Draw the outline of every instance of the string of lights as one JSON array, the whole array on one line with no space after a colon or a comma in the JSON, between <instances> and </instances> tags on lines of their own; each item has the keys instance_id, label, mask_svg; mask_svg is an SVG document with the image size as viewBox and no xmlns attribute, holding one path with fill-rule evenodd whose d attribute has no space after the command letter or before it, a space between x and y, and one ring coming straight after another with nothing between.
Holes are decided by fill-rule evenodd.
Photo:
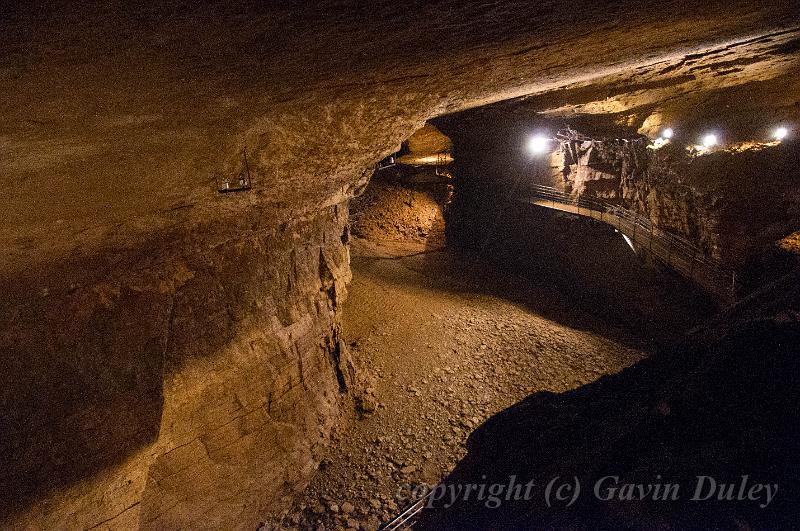
<instances>
[{"instance_id":1,"label":"string of lights","mask_svg":"<svg viewBox=\"0 0 800 531\"><path fill-rule=\"evenodd\" d=\"M534 156L542 156L552 152L551 143L574 139L581 140L593 140L589 138L566 138L558 133L555 137L540 133L529 138L527 145L529 153ZM713 131L709 131L700 136L699 143L693 147L702 151L707 151L721 144L721 136L719 132ZM657 149L667 144L675 138L676 132L673 128L667 127L662 130L658 138L653 141L650 147ZM782 125L777 127L773 130L771 140L775 142L781 142L785 140L789 137L791 132L788 126Z\"/></svg>"}]
</instances>

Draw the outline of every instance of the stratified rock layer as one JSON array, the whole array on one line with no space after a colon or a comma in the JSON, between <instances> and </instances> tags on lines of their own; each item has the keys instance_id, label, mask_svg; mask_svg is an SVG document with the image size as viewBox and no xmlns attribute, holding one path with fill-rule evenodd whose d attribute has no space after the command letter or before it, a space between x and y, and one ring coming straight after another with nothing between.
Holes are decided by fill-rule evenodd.
<instances>
[{"instance_id":1,"label":"stratified rock layer","mask_svg":"<svg viewBox=\"0 0 800 531\"><path fill-rule=\"evenodd\" d=\"M345 349L338 337L339 311L349 276L349 260L343 237L347 212L333 206L313 216L277 225L273 220L235 218L216 233L182 235L190 242L175 256L163 248L171 242L147 242L142 253L118 257L109 276L52 293L33 276L3 291L17 297L0 314L0 351L7 362L1 376L2 454L9 457L0 477L4 500L36 507L15 516L4 506L4 525L45 528L78 528L104 523L110 527L177 528L204 521L209 527L236 524L251 528L259 513L304 483L315 465L314 452L335 420L339 399L352 377ZM78 262L64 267L63 276L86 265Z\"/></svg>"}]
</instances>

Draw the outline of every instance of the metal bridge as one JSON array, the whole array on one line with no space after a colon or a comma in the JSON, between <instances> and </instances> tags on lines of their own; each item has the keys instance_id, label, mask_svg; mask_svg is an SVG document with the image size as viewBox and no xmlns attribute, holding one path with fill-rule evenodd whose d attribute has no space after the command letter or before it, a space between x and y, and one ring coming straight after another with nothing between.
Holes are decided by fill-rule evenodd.
<instances>
[{"instance_id":1,"label":"metal bridge","mask_svg":"<svg viewBox=\"0 0 800 531\"><path fill-rule=\"evenodd\" d=\"M683 276L694 281L706 290L728 302L735 301L736 281L735 272L714 258L705 255L702 250L685 239L669 233L653 225L649 219L632 211L596 198L575 197L570 194L551 187L540 185L532 185L531 189L532 195L519 201L591 218L610 225L629 238L634 248L647 250L653 257L671 268Z\"/></svg>"}]
</instances>

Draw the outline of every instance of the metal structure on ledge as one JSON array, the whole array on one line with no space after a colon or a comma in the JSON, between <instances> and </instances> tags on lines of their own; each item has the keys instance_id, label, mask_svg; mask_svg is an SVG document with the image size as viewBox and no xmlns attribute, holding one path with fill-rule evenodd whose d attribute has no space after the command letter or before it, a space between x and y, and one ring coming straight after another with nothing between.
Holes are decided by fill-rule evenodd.
<instances>
[{"instance_id":1,"label":"metal structure on ledge","mask_svg":"<svg viewBox=\"0 0 800 531\"><path fill-rule=\"evenodd\" d=\"M653 225L649 219L622 207L594 198L575 197L570 194L551 187L540 185L532 185L533 196L519 201L548 208L592 218L610 225L629 238L635 248L647 250L651 255L683 276L694 281L707 290L728 302L736 302L736 272L727 267L720 261L708 256L700 249L687 240L669 233Z\"/></svg>"},{"instance_id":2,"label":"metal structure on ledge","mask_svg":"<svg viewBox=\"0 0 800 531\"><path fill-rule=\"evenodd\" d=\"M453 162L452 154L447 151L426 155L406 154L402 155L398 152L383 159L376 164L375 169L376 171L385 169L396 166L423 167L435 167L437 172L449 165Z\"/></svg>"},{"instance_id":3,"label":"metal structure on ledge","mask_svg":"<svg viewBox=\"0 0 800 531\"><path fill-rule=\"evenodd\" d=\"M396 155L390 155L377 163L375 167L375 171L381 170L395 166L397 163L397 159Z\"/></svg>"},{"instance_id":4,"label":"metal structure on ledge","mask_svg":"<svg viewBox=\"0 0 800 531\"><path fill-rule=\"evenodd\" d=\"M244 165L244 170L237 174L237 175L225 177L219 176L216 178L217 182L217 188L219 193L225 193L246 191L251 189L251 180L246 152L246 149L243 153Z\"/></svg>"}]
</instances>

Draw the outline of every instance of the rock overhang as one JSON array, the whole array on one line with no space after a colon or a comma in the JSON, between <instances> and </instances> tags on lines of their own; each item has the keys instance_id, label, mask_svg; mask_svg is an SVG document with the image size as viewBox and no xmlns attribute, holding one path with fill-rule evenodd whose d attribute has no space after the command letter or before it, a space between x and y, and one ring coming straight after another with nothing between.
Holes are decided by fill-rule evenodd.
<instances>
[{"instance_id":1,"label":"rock overhang","mask_svg":"<svg viewBox=\"0 0 800 531\"><path fill-rule=\"evenodd\" d=\"M148 9L127 6L90 12L92 1L76 7L48 7L36 15L12 11L10 28L0 44L7 53L0 84L5 95L2 142L6 155L0 165L8 192L4 197L4 273L13 274L35 263L62 260L75 251L136 244L141 234L216 219L266 205L288 217L346 200L353 182L432 116L526 95L553 112L634 115L641 124L657 127L654 113L669 121L680 114L683 98L704 109L727 105L755 84L775 83L774 95L760 89L759 98L797 115L790 91L797 83L797 12L791 0L766 7L743 2L711 2L690 12L681 2L615 3L602 8L585 3L565 10L559 2L533 6L523 2L462 5L443 0L407 10L385 1L367 9L350 3L260 8L231 7L216 3L194 8L175 4ZM247 198L220 198L214 192L214 175L237 172L246 149L255 175L253 193ZM613 93L611 100L595 96Z\"/></svg>"}]
</instances>

